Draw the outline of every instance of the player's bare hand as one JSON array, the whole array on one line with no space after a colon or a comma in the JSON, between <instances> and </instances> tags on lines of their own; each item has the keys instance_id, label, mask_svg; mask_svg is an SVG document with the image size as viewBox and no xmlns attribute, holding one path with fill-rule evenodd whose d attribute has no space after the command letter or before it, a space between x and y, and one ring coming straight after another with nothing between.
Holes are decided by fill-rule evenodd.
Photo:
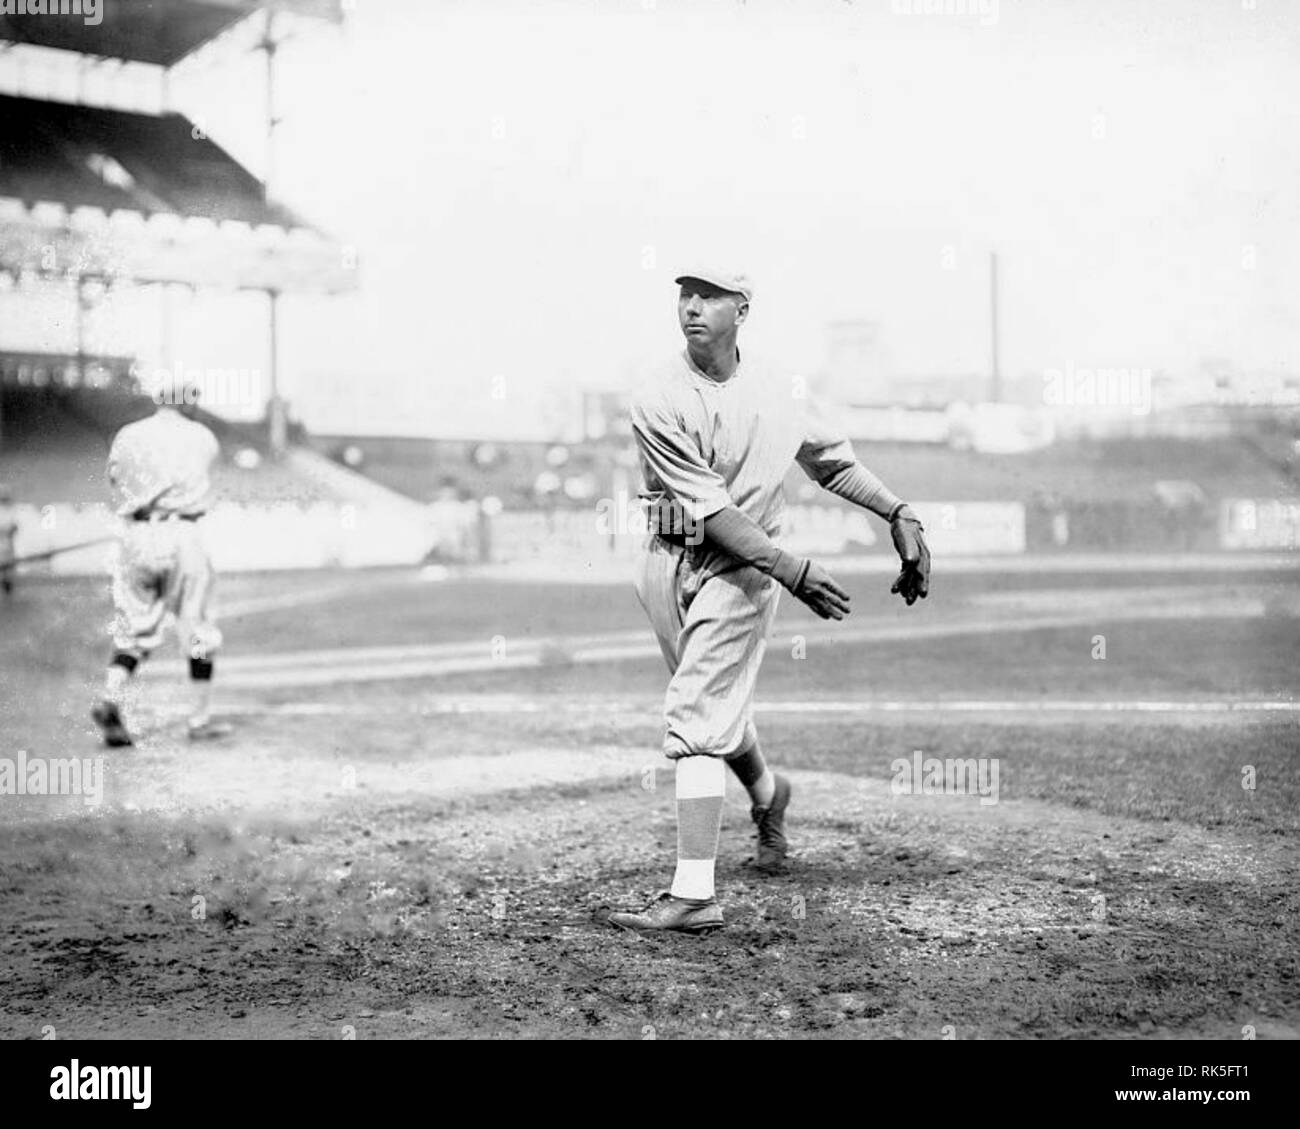
<instances>
[{"instance_id":1,"label":"player's bare hand","mask_svg":"<svg viewBox=\"0 0 1300 1129\"><path fill-rule=\"evenodd\" d=\"M918 598L923 599L928 596L931 561L931 556L923 534L923 526L911 509L905 506L898 513L891 524L891 536L902 563L902 568L891 588L891 594L899 594L910 607Z\"/></svg>"},{"instance_id":2,"label":"player's bare hand","mask_svg":"<svg viewBox=\"0 0 1300 1129\"><path fill-rule=\"evenodd\" d=\"M792 593L823 619L841 620L850 613L850 597L826 571L814 562L810 561L802 580Z\"/></svg>"}]
</instances>

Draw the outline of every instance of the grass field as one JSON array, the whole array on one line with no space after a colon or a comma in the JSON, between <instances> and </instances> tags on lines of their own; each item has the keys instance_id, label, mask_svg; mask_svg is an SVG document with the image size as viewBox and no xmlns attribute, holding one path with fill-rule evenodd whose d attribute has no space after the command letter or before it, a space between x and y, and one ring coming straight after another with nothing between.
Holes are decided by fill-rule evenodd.
<instances>
[{"instance_id":1,"label":"grass field","mask_svg":"<svg viewBox=\"0 0 1300 1129\"><path fill-rule=\"evenodd\" d=\"M608 908L641 901L670 879L675 839L671 768L658 752L664 668L629 586L486 580L391 572L225 577L218 705L239 727L232 741L193 748L182 739L183 671L174 650L158 655L139 679L135 750L100 750L86 713L107 654L107 590L91 581L31 581L0 615L0 757L104 757L104 797L0 795L0 914L5 922L0 1037L37 1038L50 1025L63 1037L864 1037L1232 1037L1300 1036L1300 713L1300 576L1294 573L940 575L932 599L910 610L889 601L884 577L849 576L855 615L828 625L786 600L760 681L758 723L768 757L794 780L791 866L777 879L750 870L751 826L743 792L729 791L718 870L728 928L710 938L633 938L602 923ZM922 757L997 763L995 795L895 794L896 760Z\"/></svg>"}]
</instances>

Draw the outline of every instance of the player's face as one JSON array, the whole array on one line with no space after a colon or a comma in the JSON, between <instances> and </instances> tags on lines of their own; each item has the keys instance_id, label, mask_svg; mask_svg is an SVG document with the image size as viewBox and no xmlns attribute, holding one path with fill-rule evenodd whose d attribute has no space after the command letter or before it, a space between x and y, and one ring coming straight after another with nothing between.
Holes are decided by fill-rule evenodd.
<instances>
[{"instance_id":1,"label":"player's face","mask_svg":"<svg viewBox=\"0 0 1300 1129\"><path fill-rule=\"evenodd\" d=\"M722 290L710 283L699 280L687 279L681 283L678 302L679 322L689 344L705 347L727 337L744 321L748 311L748 303L742 295Z\"/></svg>"}]
</instances>

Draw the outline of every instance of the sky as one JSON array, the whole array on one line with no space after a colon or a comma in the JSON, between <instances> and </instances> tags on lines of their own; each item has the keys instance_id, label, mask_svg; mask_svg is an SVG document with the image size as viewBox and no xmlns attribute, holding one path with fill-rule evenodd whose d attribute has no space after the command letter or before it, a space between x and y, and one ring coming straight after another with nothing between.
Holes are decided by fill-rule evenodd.
<instances>
[{"instance_id":1,"label":"sky","mask_svg":"<svg viewBox=\"0 0 1300 1129\"><path fill-rule=\"evenodd\" d=\"M947 0L870 0L554 0L484 4L427 0L350 0L343 30L299 22L282 50L278 196L358 250L361 288L350 298L287 302L283 350L286 392L313 429L505 437L553 430L580 388L629 388L680 349L672 277L700 261L745 269L757 287L745 341L780 365L815 378L826 364L826 322L861 318L875 323L890 367L901 374L986 373L990 363L988 255L999 254L1002 372L1014 376L1074 366L1189 372L1214 357L1248 370L1300 372L1300 6L1289 0ZM263 166L261 66L243 28L208 48L173 76L175 101L256 172ZM220 331L200 312L187 332L196 359L213 354L223 365L264 363L256 300L228 303Z\"/></svg>"}]
</instances>

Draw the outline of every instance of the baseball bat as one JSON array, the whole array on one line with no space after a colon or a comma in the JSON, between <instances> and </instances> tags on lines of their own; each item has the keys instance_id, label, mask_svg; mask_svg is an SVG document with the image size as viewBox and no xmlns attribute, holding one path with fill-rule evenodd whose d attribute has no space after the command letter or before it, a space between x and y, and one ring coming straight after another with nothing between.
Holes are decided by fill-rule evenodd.
<instances>
[{"instance_id":1,"label":"baseball bat","mask_svg":"<svg viewBox=\"0 0 1300 1129\"><path fill-rule=\"evenodd\" d=\"M50 559L61 554L93 546L114 540L113 536L104 536L81 542L60 546L40 552L18 557L6 562L0 562L0 567L15 567L19 565Z\"/></svg>"}]
</instances>

